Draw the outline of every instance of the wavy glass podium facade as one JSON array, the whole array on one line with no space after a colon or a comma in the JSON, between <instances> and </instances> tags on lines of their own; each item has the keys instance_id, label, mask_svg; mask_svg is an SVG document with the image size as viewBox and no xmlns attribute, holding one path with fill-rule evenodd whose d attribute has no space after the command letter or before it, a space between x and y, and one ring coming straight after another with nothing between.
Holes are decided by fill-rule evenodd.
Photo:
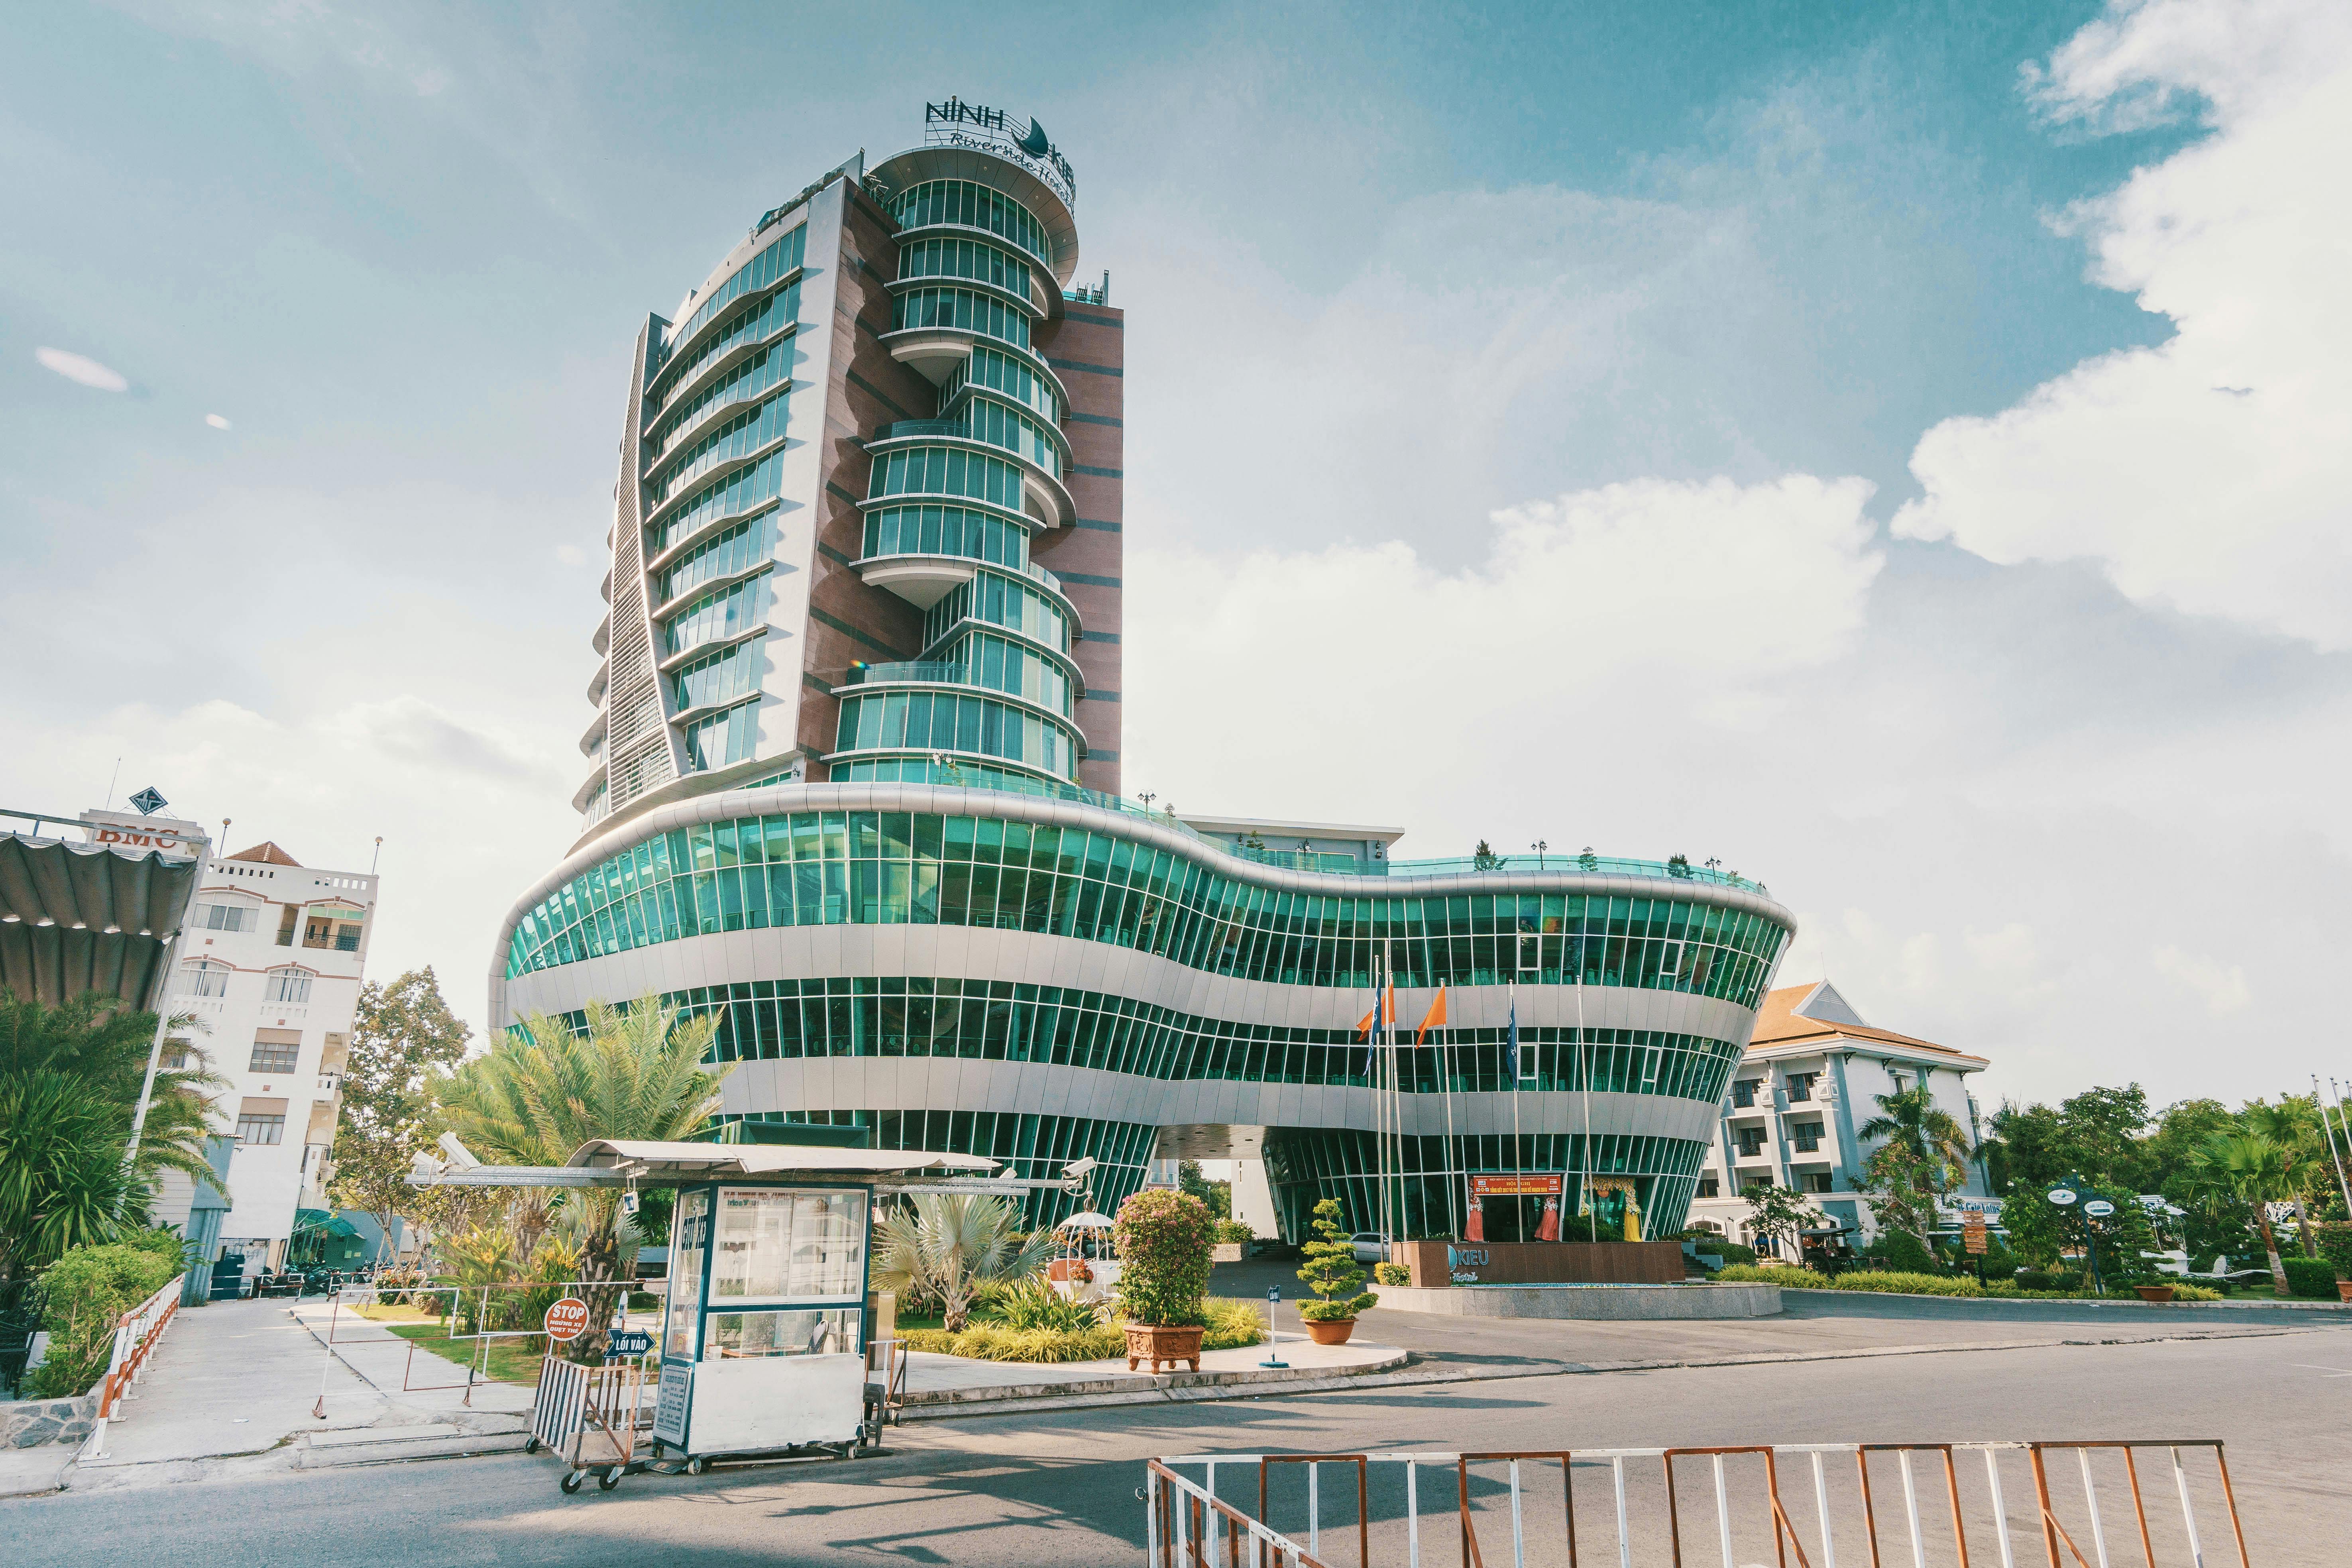
<instances>
[{"instance_id":1,"label":"wavy glass podium facade","mask_svg":"<svg viewBox=\"0 0 2352 1568\"><path fill-rule=\"evenodd\" d=\"M1519 1169L1628 1180L1651 1235L1681 1226L1724 1091L1794 922L1754 885L1700 873L1610 874L1564 867L1350 876L1288 870L1230 853L1169 820L1115 805L997 790L866 783L764 787L664 807L585 847L526 897L501 934L492 987L493 1023L649 993L719 1018L728 1114L870 1125L881 1145L989 1153L1038 1177L1083 1154L1103 1161L1095 1195L1112 1205L1137 1187L1162 1129L1245 1130L1262 1147L1286 1235L1298 1236L1317 1198L1339 1195L1363 1224L1374 1211L1375 1064L1355 1025L1370 1005L1374 954L1389 955L1408 1026L1444 984L1452 1026L1399 1054L1405 1234L1445 1235L1467 1173ZM1519 1079L1507 1079L1505 1036L1514 999L1520 1030Z\"/></svg>"}]
</instances>

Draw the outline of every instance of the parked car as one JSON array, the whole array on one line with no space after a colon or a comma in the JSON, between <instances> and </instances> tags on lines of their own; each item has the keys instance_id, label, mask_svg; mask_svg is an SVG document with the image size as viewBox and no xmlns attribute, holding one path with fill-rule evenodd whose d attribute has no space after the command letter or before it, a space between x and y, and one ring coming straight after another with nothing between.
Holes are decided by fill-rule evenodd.
<instances>
[{"instance_id":1,"label":"parked car","mask_svg":"<svg viewBox=\"0 0 2352 1568\"><path fill-rule=\"evenodd\" d=\"M1373 1264L1390 1260L1390 1239L1381 1232L1356 1232L1351 1237L1354 1261L1360 1264Z\"/></svg>"}]
</instances>

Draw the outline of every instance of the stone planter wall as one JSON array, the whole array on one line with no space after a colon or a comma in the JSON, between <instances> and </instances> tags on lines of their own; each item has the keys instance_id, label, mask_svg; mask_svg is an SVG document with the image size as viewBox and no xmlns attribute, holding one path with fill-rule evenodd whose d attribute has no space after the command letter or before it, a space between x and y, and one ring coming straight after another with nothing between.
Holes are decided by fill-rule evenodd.
<instances>
[{"instance_id":1,"label":"stone planter wall","mask_svg":"<svg viewBox=\"0 0 2352 1568\"><path fill-rule=\"evenodd\" d=\"M88 1437L95 1423L100 1395L95 1391L76 1398L0 1403L0 1447L21 1448L53 1443L78 1443Z\"/></svg>"}]
</instances>

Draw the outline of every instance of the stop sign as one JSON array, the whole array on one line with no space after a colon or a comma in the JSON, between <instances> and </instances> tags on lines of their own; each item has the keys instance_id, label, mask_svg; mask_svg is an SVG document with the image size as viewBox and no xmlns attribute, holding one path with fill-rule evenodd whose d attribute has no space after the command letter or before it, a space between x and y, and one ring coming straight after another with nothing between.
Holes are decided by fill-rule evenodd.
<instances>
[{"instance_id":1,"label":"stop sign","mask_svg":"<svg viewBox=\"0 0 2352 1568\"><path fill-rule=\"evenodd\" d=\"M589 1321L589 1310L585 1302L576 1298L566 1296L550 1306L544 1316L545 1331L551 1339L559 1342L568 1342L577 1337L587 1328Z\"/></svg>"}]
</instances>

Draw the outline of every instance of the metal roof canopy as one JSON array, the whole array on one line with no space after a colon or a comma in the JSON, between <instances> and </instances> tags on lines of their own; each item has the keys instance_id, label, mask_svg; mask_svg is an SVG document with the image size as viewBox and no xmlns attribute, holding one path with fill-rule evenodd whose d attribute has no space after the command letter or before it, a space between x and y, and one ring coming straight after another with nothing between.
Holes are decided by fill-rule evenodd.
<instances>
[{"instance_id":1,"label":"metal roof canopy","mask_svg":"<svg viewBox=\"0 0 2352 1568\"><path fill-rule=\"evenodd\" d=\"M173 832L183 850L131 849L41 836L44 823L88 827L84 819L0 809L0 816L29 821L31 830L0 833L0 984L20 999L58 1005L91 990L111 994L131 1008L160 1011L171 976L170 949L181 934L198 889L211 845L200 833Z\"/></svg>"},{"instance_id":2,"label":"metal roof canopy","mask_svg":"<svg viewBox=\"0 0 2352 1568\"><path fill-rule=\"evenodd\" d=\"M744 1178L816 1184L846 1180L874 1184L878 1191L989 1195L1038 1190L1076 1190L1073 1182L982 1176L1001 1164L986 1157L935 1152L803 1146L594 1140L582 1145L564 1166L446 1166L433 1173L411 1175L410 1184L476 1187L677 1187Z\"/></svg>"}]
</instances>

